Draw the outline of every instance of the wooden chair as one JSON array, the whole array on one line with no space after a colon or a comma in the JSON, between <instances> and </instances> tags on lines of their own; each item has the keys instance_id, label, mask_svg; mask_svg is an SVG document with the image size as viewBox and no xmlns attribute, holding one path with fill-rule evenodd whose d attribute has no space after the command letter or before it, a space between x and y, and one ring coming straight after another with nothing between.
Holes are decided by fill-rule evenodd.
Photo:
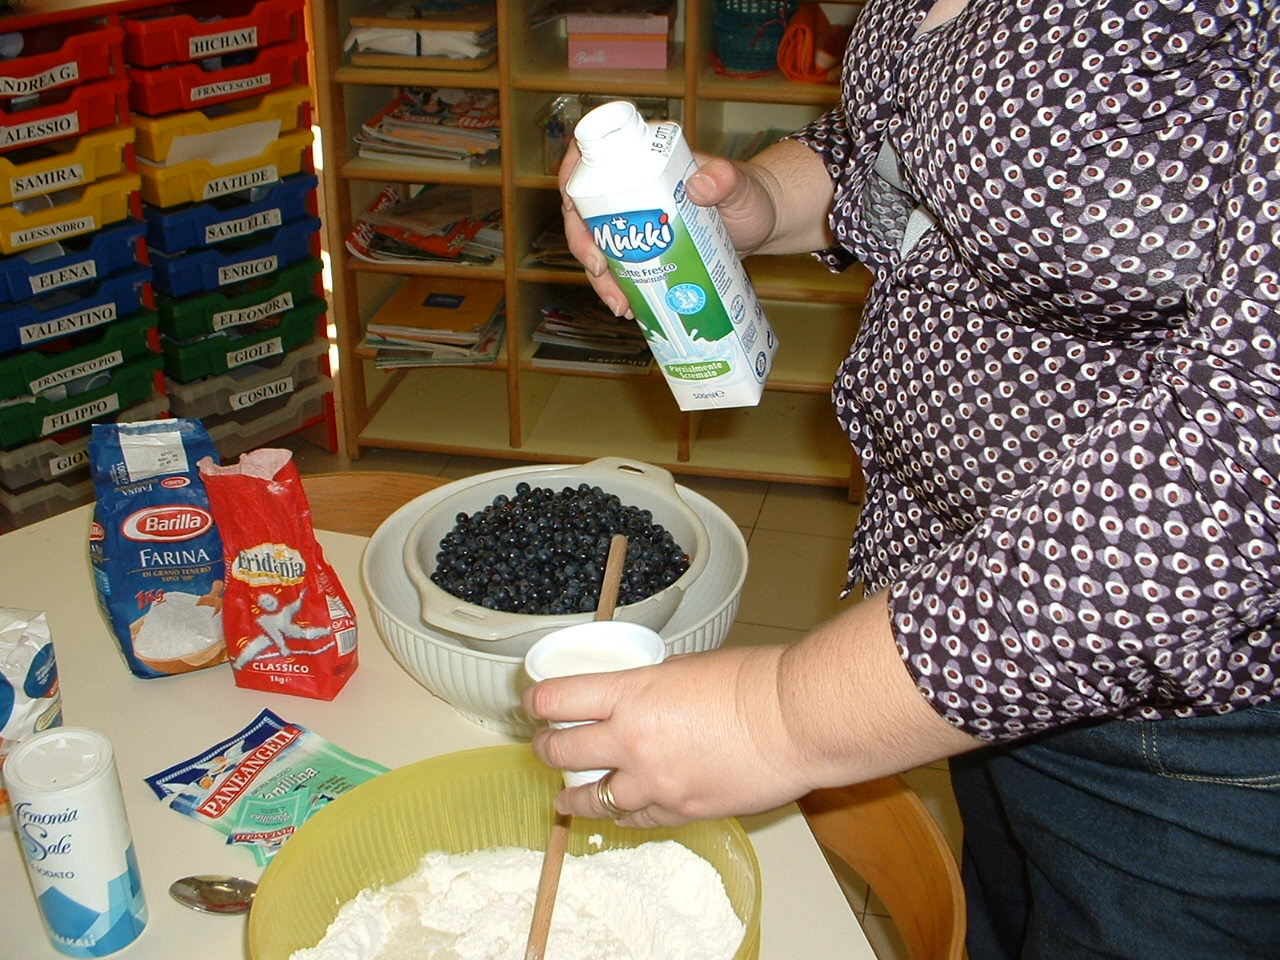
<instances>
[{"instance_id":1,"label":"wooden chair","mask_svg":"<svg viewBox=\"0 0 1280 960\"><path fill-rule=\"evenodd\" d=\"M817 790L798 801L814 835L829 856L844 862L882 899L899 931L911 960L963 960L966 925L964 895L957 863L945 836L916 793L900 777L891 776L856 785Z\"/></svg>"},{"instance_id":2,"label":"wooden chair","mask_svg":"<svg viewBox=\"0 0 1280 960\"><path fill-rule=\"evenodd\" d=\"M302 484L311 508L313 524L318 529L370 537L387 517L405 503L448 482L448 478L407 472L351 470L340 472L306 475L302 476Z\"/></svg>"}]
</instances>

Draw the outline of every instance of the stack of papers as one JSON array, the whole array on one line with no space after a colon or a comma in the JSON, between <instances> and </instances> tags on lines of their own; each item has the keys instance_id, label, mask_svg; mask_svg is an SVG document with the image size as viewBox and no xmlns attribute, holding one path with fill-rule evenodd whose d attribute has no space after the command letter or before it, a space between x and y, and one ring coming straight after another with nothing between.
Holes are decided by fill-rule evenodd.
<instances>
[{"instance_id":1,"label":"stack of papers","mask_svg":"<svg viewBox=\"0 0 1280 960\"><path fill-rule=\"evenodd\" d=\"M478 364L494 362L497 358L505 327L505 302L502 282L473 280L469 278L409 277L369 322L362 347L380 369L447 364Z\"/></svg>"},{"instance_id":2,"label":"stack of papers","mask_svg":"<svg viewBox=\"0 0 1280 960\"><path fill-rule=\"evenodd\" d=\"M485 164L497 158L500 139L497 91L426 87L403 87L394 98L364 122L355 140L359 157L401 163L455 161L471 164Z\"/></svg>"},{"instance_id":3,"label":"stack of papers","mask_svg":"<svg viewBox=\"0 0 1280 960\"><path fill-rule=\"evenodd\" d=\"M354 65L466 70L481 69L493 63L497 55L496 6L491 2L467 3L450 3L398 2L365 15L357 14L350 18L351 27L344 44Z\"/></svg>"},{"instance_id":4,"label":"stack of papers","mask_svg":"<svg viewBox=\"0 0 1280 960\"><path fill-rule=\"evenodd\" d=\"M530 362L536 367L559 369L596 370L623 373L646 373L651 366L652 357L640 326L633 320L613 316L590 290L579 296L543 308L542 317L531 335L536 346Z\"/></svg>"}]
</instances>

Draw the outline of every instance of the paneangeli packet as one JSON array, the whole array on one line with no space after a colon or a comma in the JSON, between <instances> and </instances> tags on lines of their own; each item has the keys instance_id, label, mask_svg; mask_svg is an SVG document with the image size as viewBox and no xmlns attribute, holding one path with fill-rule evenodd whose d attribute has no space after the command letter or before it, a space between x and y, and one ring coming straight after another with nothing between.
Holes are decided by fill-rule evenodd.
<instances>
[{"instance_id":1,"label":"paneangeli packet","mask_svg":"<svg viewBox=\"0 0 1280 960\"><path fill-rule=\"evenodd\" d=\"M303 727L284 720L266 708L245 728L195 755L145 779L156 794L171 809L205 822L226 836L229 844L244 845L253 852L259 864L268 862L297 827L328 802L385 771L387 767L353 755Z\"/></svg>"}]
</instances>

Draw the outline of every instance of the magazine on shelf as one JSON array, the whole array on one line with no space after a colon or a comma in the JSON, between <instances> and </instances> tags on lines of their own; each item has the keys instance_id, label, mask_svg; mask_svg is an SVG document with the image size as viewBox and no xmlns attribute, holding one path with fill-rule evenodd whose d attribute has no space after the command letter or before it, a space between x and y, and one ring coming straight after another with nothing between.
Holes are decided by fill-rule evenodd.
<instances>
[{"instance_id":1,"label":"magazine on shelf","mask_svg":"<svg viewBox=\"0 0 1280 960\"><path fill-rule=\"evenodd\" d=\"M616 317L596 298L594 292L588 291L583 295L542 309L542 318L531 333L535 342L572 346L617 354L633 354L648 348L641 327L634 320Z\"/></svg>"},{"instance_id":2,"label":"magazine on shelf","mask_svg":"<svg viewBox=\"0 0 1280 960\"><path fill-rule=\"evenodd\" d=\"M402 87L393 98L363 123L355 141L361 156L366 151L417 158L453 159L471 162L487 162L496 157L500 139L498 123L498 95L496 91L425 87Z\"/></svg>"},{"instance_id":3,"label":"magazine on shelf","mask_svg":"<svg viewBox=\"0 0 1280 960\"><path fill-rule=\"evenodd\" d=\"M463 348L454 345L425 342L412 343L367 335L362 345L364 353L373 357L377 369L389 369L449 365L479 365L497 362L505 331L504 315L499 312L493 325L473 346Z\"/></svg>"},{"instance_id":4,"label":"magazine on shelf","mask_svg":"<svg viewBox=\"0 0 1280 960\"><path fill-rule=\"evenodd\" d=\"M473 346L497 325L504 312L504 285L499 281L486 281L467 278L409 277L367 323L367 335L400 342L424 342Z\"/></svg>"},{"instance_id":5,"label":"magazine on shelf","mask_svg":"<svg viewBox=\"0 0 1280 960\"><path fill-rule=\"evenodd\" d=\"M638 352L630 353L619 353L554 343L538 342L529 361L536 368L632 374L646 374L652 367L652 356L647 346Z\"/></svg>"},{"instance_id":6,"label":"magazine on shelf","mask_svg":"<svg viewBox=\"0 0 1280 960\"><path fill-rule=\"evenodd\" d=\"M386 185L356 222L346 240L347 250L358 259L373 262L408 264L432 260L461 263L491 263L501 254L503 242L499 191L489 188L472 188L438 185L425 188L409 199L403 199L394 187Z\"/></svg>"}]
</instances>

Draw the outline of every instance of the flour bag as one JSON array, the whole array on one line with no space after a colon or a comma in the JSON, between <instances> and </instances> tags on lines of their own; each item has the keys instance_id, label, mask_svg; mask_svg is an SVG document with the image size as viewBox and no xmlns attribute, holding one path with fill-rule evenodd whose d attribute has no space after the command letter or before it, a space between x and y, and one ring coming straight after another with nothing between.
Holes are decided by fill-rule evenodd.
<instances>
[{"instance_id":1,"label":"flour bag","mask_svg":"<svg viewBox=\"0 0 1280 960\"><path fill-rule=\"evenodd\" d=\"M315 537L310 509L290 450L263 448L242 455L237 464L220 466L211 458L199 461L199 468L223 542L225 556L223 628L235 682L240 687L328 700L335 698L357 667L357 631L353 607Z\"/></svg>"},{"instance_id":2,"label":"flour bag","mask_svg":"<svg viewBox=\"0 0 1280 960\"><path fill-rule=\"evenodd\" d=\"M184 673L227 661L222 627L223 547L196 464L202 458L217 458L216 449L199 420L168 419L127 423L94 424L88 449L96 499L88 546L98 600L131 673L144 679Z\"/></svg>"}]
</instances>

